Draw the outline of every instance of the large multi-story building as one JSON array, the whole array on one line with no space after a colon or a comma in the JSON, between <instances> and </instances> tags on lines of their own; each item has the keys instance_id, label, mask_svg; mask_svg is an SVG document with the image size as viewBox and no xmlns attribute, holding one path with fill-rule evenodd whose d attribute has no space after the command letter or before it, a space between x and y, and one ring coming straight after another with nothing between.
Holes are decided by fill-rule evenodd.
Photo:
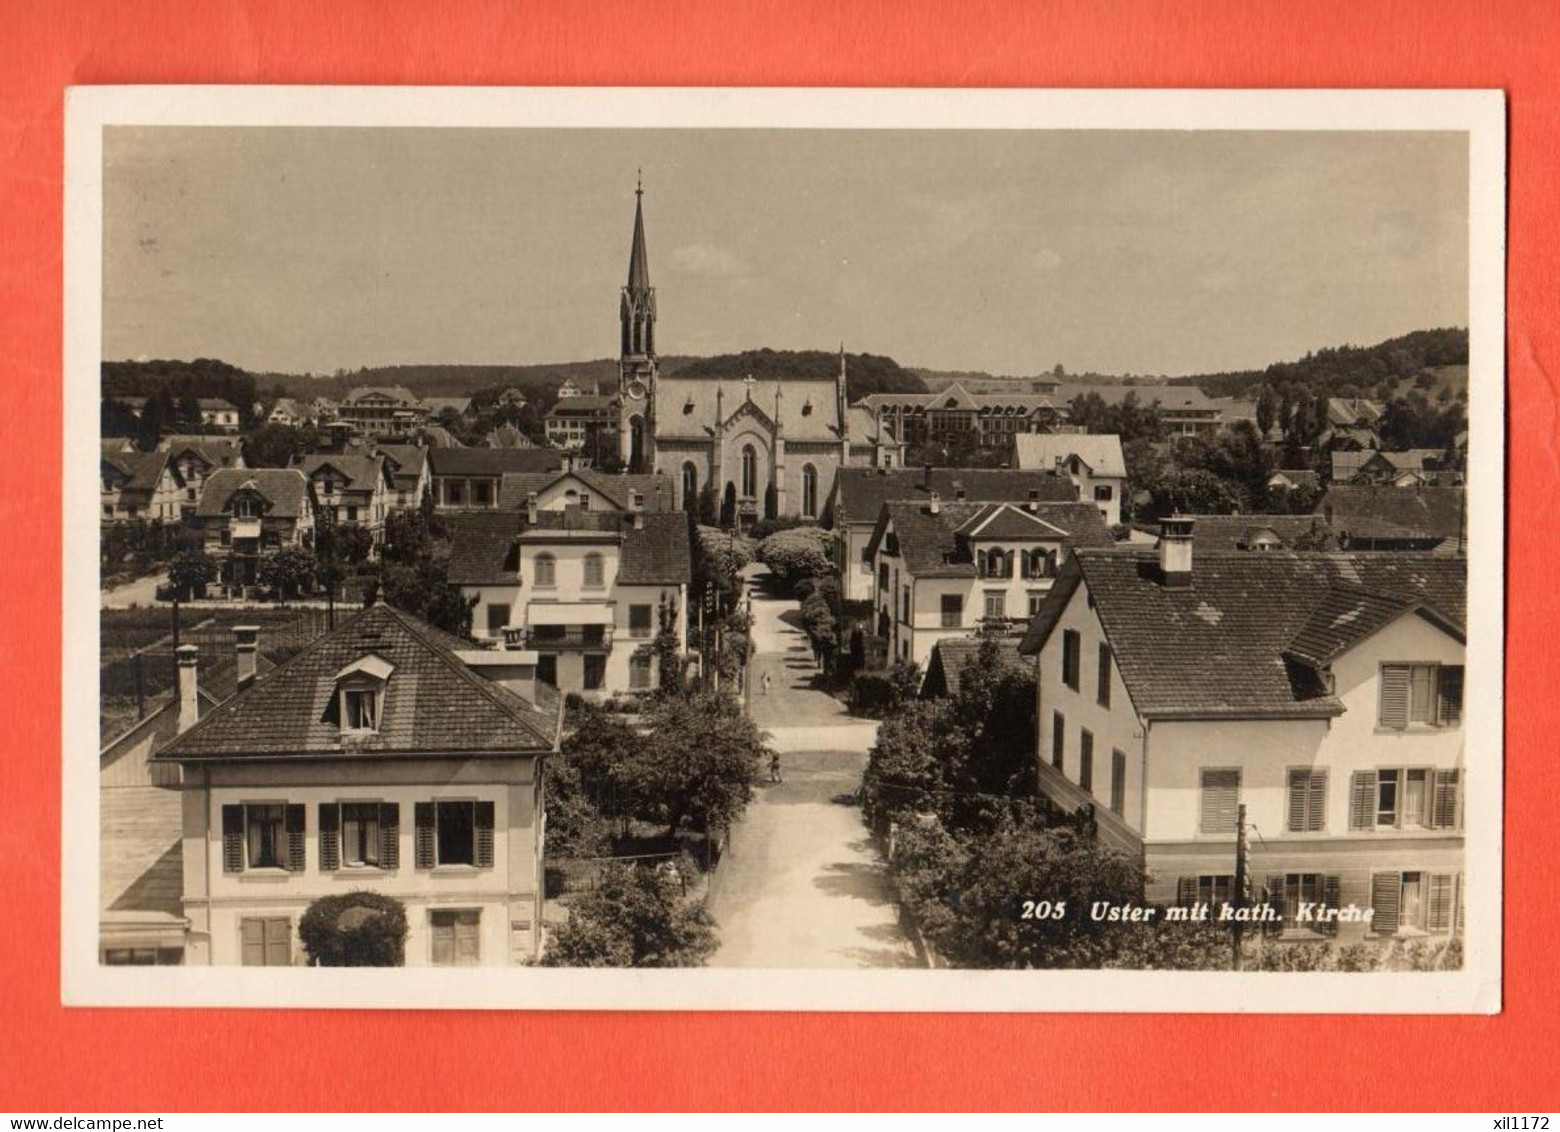
<instances>
[{"instance_id":1,"label":"large multi-story building","mask_svg":"<svg viewBox=\"0 0 1560 1132\"><path fill-rule=\"evenodd\" d=\"M1233 901L1240 808L1252 847L1249 896L1281 908L1281 934L1294 939L1416 937L1456 930L1463 869L1462 807L1467 778L1463 726L1465 561L1421 555L1193 551L1193 520L1166 519L1157 552L1079 550L1064 567L1031 626L1022 650L1036 659L1039 781L1044 794L1066 811L1084 811L1102 839L1143 863L1151 902ZM1307 913L1350 905L1371 911L1367 919L1314 918Z\"/></svg>"},{"instance_id":2,"label":"large multi-story building","mask_svg":"<svg viewBox=\"0 0 1560 1132\"><path fill-rule=\"evenodd\" d=\"M973 393L957 382L940 391L931 393L873 393L861 399L860 405L885 424L909 446L935 445L959 449L970 448L1003 449L1010 446L1016 435L1049 430L1067 419L1067 406L1053 395L1014 391Z\"/></svg>"}]
</instances>

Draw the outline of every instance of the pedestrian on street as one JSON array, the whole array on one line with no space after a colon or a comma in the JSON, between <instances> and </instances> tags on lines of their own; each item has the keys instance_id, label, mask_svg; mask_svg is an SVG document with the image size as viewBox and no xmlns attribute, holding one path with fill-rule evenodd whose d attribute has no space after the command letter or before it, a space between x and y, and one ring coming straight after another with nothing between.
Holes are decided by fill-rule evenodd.
<instances>
[{"instance_id":1,"label":"pedestrian on street","mask_svg":"<svg viewBox=\"0 0 1560 1132\"><path fill-rule=\"evenodd\" d=\"M772 677L770 673L766 672L762 678L762 693L766 696L770 694L772 682Z\"/></svg>"},{"instance_id":2,"label":"pedestrian on street","mask_svg":"<svg viewBox=\"0 0 1560 1132\"><path fill-rule=\"evenodd\" d=\"M777 784L782 782L780 757L778 752L772 752L770 758L769 767L770 781Z\"/></svg>"}]
</instances>

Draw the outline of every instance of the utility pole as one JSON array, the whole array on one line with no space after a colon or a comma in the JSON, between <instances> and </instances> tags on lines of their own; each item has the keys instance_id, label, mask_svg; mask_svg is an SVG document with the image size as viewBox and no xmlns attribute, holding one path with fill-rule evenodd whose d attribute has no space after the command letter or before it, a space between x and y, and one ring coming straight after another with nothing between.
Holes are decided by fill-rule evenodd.
<instances>
[{"instance_id":1,"label":"utility pole","mask_svg":"<svg viewBox=\"0 0 1560 1132\"><path fill-rule=\"evenodd\" d=\"M1236 857L1233 892L1236 917L1232 923L1232 970L1239 971L1243 969L1242 948L1243 923L1239 916L1246 906L1246 894L1248 867L1248 853L1245 804L1237 804Z\"/></svg>"}]
</instances>

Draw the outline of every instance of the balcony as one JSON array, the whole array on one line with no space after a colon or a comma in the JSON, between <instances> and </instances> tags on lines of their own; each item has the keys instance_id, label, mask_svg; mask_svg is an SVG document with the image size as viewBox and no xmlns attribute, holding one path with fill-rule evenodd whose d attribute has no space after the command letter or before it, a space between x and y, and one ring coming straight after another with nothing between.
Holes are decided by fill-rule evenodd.
<instances>
[{"instance_id":1,"label":"balcony","mask_svg":"<svg viewBox=\"0 0 1560 1132\"><path fill-rule=\"evenodd\" d=\"M610 651L613 639L613 625L533 625L524 630L524 648L542 651Z\"/></svg>"},{"instance_id":2,"label":"balcony","mask_svg":"<svg viewBox=\"0 0 1560 1132\"><path fill-rule=\"evenodd\" d=\"M231 535L235 542L246 539L259 539L261 535L262 523L259 518L235 518L230 521L230 529Z\"/></svg>"}]
</instances>

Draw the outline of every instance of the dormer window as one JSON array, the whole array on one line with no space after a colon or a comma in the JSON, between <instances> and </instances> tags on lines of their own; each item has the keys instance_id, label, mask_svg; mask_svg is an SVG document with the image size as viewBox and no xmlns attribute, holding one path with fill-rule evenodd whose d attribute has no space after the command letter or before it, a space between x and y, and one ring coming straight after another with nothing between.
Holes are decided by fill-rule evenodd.
<instances>
[{"instance_id":1,"label":"dormer window","mask_svg":"<svg viewBox=\"0 0 1560 1132\"><path fill-rule=\"evenodd\" d=\"M379 694L376 689L356 688L343 689L343 729L350 731L377 731L379 719Z\"/></svg>"},{"instance_id":2,"label":"dormer window","mask_svg":"<svg viewBox=\"0 0 1560 1132\"><path fill-rule=\"evenodd\" d=\"M338 706L340 727L343 735L377 733L382 724L385 688L394 666L376 655L369 654L338 672L335 679L339 700Z\"/></svg>"},{"instance_id":3,"label":"dormer window","mask_svg":"<svg viewBox=\"0 0 1560 1132\"><path fill-rule=\"evenodd\" d=\"M260 510L258 501L252 498L247 497L239 499L234 502L234 517L248 519L259 517Z\"/></svg>"},{"instance_id":4,"label":"dormer window","mask_svg":"<svg viewBox=\"0 0 1560 1132\"><path fill-rule=\"evenodd\" d=\"M686 400L682 408L684 415L691 415L694 410L694 401L691 394Z\"/></svg>"},{"instance_id":5,"label":"dormer window","mask_svg":"<svg viewBox=\"0 0 1560 1132\"><path fill-rule=\"evenodd\" d=\"M813 412L813 403L809 397L804 403L801 410L802 416L810 416Z\"/></svg>"}]
</instances>

